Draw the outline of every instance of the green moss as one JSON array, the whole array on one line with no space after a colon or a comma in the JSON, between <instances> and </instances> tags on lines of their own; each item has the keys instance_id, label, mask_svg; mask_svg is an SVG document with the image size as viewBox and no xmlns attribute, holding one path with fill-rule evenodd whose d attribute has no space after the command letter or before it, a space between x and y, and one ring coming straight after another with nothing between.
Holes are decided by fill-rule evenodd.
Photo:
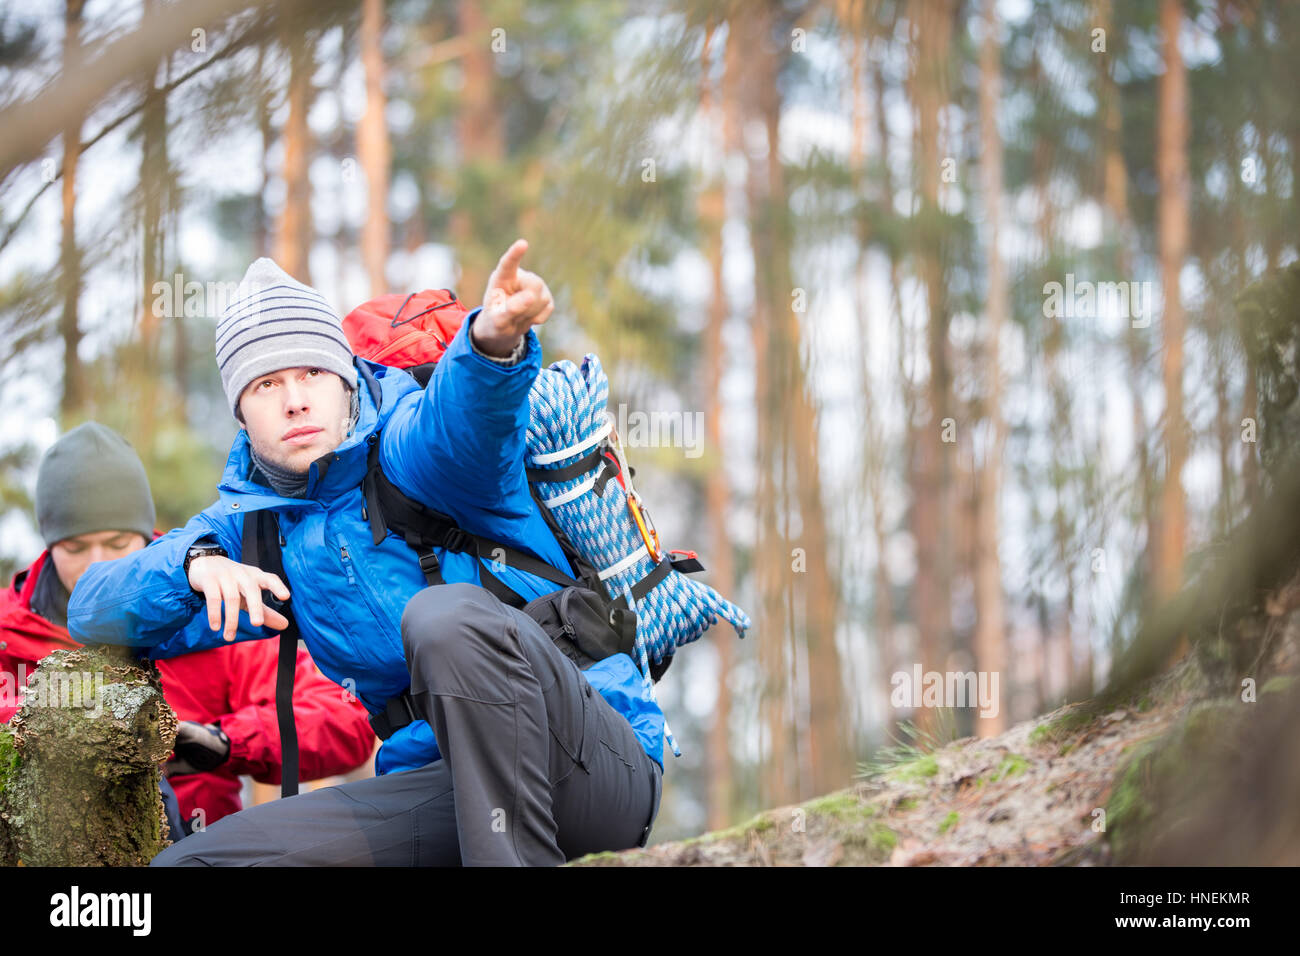
<instances>
[{"instance_id":1,"label":"green moss","mask_svg":"<svg viewBox=\"0 0 1300 956\"><path fill-rule=\"evenodd\" d=\"M1029 764L1026 758L1018 754L1012 753L1004 757L996 771L991 775L991 779L996 782L1022 773L1028 768Z\"/></svg>"},{"instance_id":2,"label":"green moss","mask_svg":"<svg viewBox=\"0 0 1300 956\"><path fill-rule=\"evenodd\" d=\"M681 845L685 846L730 840L745 839L751 833L759 834L772 829L777 825L769 813L762 813L741 824L720 830L706 833L681 841Z\"/></svg>"},{"instance_id":3,"label":"green moss","mask_svg":"<svg viewBox=\"0 0 1300 956\"><path fill-rule=\"evenodd\" d=\"M897 845L898 841L897 833L883 824L874 824L844 835L840 840L846 848L859 848L868 859L859 862L880 862L887 858Z\"/></svg>"},{"instance_id":4,"label":"green moss","mask_svg":"<svg viewBox=\"0 0 1300 956\"><path fill-rule=\"evenodd\" d=\"M616 859L621 855L619 852L607 851L602 851L587 855L563 865L588 864L596 864L602 862Z\"/></svg>"},{"instance_id":5,"label":"green moss","mask_svg":"<svg viewBox=\"0 0 1300 956\"><path fill-rule=\"evenodd\" d=\"M887 772L886 776L897 781L914 782L935 776L938 772L938 762L934 754L926 754L896 767Z\"/></svg>"},{"instance_id":6,"label":"green moss","mask_svg":"<svg viewBox=\"0 0 1300 956\"><path fill-rule=\"evenodd\" d=\"M916 797L907 796L900 799L895 805L894 809L901 812L906 812L914 809L920 804Z\"/></svg>"},{"instance_id":7,"label":"green moss","mask_svg":"<svg viewBox=\"0 0 1300 956\"><path fill-rule=\"evenodd\" d=\"M811 800L801 806L808 814L841 818L864 815L871 816L875 814L876 810L862 801L851 792L839 792Z\"/></svg>"},{"instance_id":8,"label":"green moss","mask_svg":"<svg viewBox=\"0 0 1300 956\"><path fill-rule=\"evenodd\" d=\"M1260 689L1260 695L1285 691L1289 688L1294 685L1296 678L1291 675L1275 675L1266 682Z\"/></svg>"},{"instance_id":9,"label":"green moss","mask_svg":"<svg viewBox=\"0 0 1300 956\"><path fill-rule=\"evenodd\" d=\"M1223 774L1229 774L1238 753L1242 723L1251 711L1233 700L1201 702L1192 706L1183 722L1158 739L1137 744L1117 777L1106 807L1107 838L1118 863L1136 862L1149 842L1156 841L1186 818L1190 801Z\"/></svg>"},{"instance_id":10,"label":"green moss","mask_svg":"<svg viewBox=\"0 0 1300 956\"><path fill-rule=\"evenodd\" d=\"M1153 813L1150 800L1144 790L1143 782L1149 773L1149 766L1155 750L1155 742L1147 742L1140 745L1118 776L1106 805L1106 835L1117 858L1125 858L1137 844L1139 836Z\"/></svg>"},{"instance_id":11,"label":"green moss","mask_svg":"<svg viewBox=\"0 0 1300 956\"><path fill-rule=\"evenodd\" d=\"M5 728L0 728L0 792L3 792L9 779L18 769L22 759L13 743L13 735Z\"/></svg>"},{"instance_id":12,"label":"green moss","mask_svg":"<svg viewBox=\"0 0 1300 956\"><path fill-rule=\"evenodd\" d=\"M959 822L959 814L955 811L951 811L943 820L939 825L939 833L945 834L954 826Z\"/></svg>"},{"instance_id":13,"label":"green moss","mask_svg":"<svg viewBox=\"0 0 1300 956\"><path fill-rule=\"evenodd\" d=\"M1092 723L1096 716L1088 707L1080 705L1053 719L1037 726L1030 732L1028 740L1033 744L1059 743L1076 734Z\"/></svg>"}]
</instances>

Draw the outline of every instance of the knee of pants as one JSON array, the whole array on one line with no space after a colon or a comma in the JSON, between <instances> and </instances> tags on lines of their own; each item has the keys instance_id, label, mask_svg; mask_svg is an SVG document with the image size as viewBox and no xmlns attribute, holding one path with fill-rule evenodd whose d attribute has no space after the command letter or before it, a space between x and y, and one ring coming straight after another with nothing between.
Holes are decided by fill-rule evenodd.
<instances>
[{"instance_id":1,"label":"knee of pants","mask_svg":"<svg viewBox=\"0 0 1300 956\"><path fill-rule=\"evenodd\" d=\"M408 665L424 655L433 655L443 666L463 655L481 653L485 641L490 643L505 630L508 620L502 612L499 602L481 587L466 583L450 583L428 587L416 593L407 603L401 621L401 635Z\"/></svg>"},{"instance_id":2,"label":"knee of pants","mask_svg":"<svg viewBox=\"0 0 1300 956\"><path fill-rule=\"evenodd\" d=\"M159 853L150 861L149 866L154 867L193 866L200 865L186 849L178 842Z\"/></svg>"}]
</instances>

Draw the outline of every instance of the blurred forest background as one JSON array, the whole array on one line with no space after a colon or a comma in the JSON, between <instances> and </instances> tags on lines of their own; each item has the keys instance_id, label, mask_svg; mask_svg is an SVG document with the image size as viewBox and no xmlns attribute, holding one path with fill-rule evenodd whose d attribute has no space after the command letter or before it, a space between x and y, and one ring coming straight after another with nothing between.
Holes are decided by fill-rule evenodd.
<instances>
[{"instance_id":1,"label":"blurred forest background","mask_svg":"<svg viewBox=\"0 0 1300 956\"><path fill-rule=\"evenodd\" d=\"M1273 0L800 0L597 2L490 0L322 0L318 2L33 0L0 5L0 564L6 582L40 550L30 506L37 461L60 431L91 417L126 434L148 465L163 531L210 503L236 426L224 408L212 350L217 307L206 284L237 281L252 258L268 255L346 312L373 294L446 287L478 306L491 266L517 235L532 246L523 264L548 280L558 310L541 332L546 362L596 351L611 375L611 411L679 413L704 434L628 450L667 547L699 549L711 584L749 609L756 627L743 642L721 629L685 652L658 689L684 756L666 756L668 783L656 843L845 786L873 752L915 728L938 739L989 734L1099 688L1145 611L1169 594L1262 493L1256 394L1233 299L1256 278L1296 261L1300 151L1300 5ZM1000 674L998 713L890 706L890 675L915 667Z\"/></svg>"}]
</instances>

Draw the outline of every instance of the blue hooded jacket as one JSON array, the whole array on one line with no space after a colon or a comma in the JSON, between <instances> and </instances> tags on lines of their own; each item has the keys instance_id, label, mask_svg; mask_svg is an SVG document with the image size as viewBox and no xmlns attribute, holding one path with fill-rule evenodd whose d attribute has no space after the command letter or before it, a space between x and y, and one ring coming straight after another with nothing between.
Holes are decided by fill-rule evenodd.
<instances>
[{"instance_id":1,"label":"blue hooded jacket","mask_svg":"<svg viewBox=\"0 0 1300 956\"><path fill-rule=\"evenodd\" d=\"M408 496L450 516L466 530L534 554L565 572L568 563L530 494L524 469L529 389L541 366L541 346L531 329L523 358L515 365L498 364L475 352L468 339L476 308L453 339L425 390L406 372L357 358L361 412L353 432L330 454L311 464L305 498L285 498L249 477L252 467L247 431L237 433L219 488L219 501L133 555L89 565L73 592L68 611L69 632L81 643L109 643L146 648L150 658L166 658L223 644L222 633L208 628L205 597L191 588L182 567L189 548L200 539L215 539L236 562L242 553L242 521L248 513L269 507L278 515L286 580L300 633L321 672L358 697L372 714L410 687L399 626L409 598L427 586L414 551L391 531L377 547L363 513L362 483L370 444L379 440L381 465L388 478ZM664 716L646 691L638 668L627 654L616 654L582 671L591 685L628 721L647 754L662 766ZM420 767L440 757L432 728L422 719L404 727L383 743L375 762L378 774ZM478 557L437 549L445 581L479 583ZM553 592L555 584L509 566L493 573L526 599ZM241 610L237 640L270 638L274 631L253 627Z\"/></svg>"}]
</instances>

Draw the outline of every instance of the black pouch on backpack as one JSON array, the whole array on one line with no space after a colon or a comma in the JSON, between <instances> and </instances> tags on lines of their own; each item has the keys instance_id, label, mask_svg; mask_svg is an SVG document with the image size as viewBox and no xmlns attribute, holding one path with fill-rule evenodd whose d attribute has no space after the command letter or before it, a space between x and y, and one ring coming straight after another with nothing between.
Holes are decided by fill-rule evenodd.
<instances>
[{"instance_id":1,"label":"black pouch on backpack","mask_svg":"<svg viewBox=\"0 0 1300 956\"><path fill-rule=\"evenodd\" d=\"M560 650L582 670L616 653L633 654L635 637L635 617L622 610L607 610L605 604L596 593L586 588L570 586L532 600L522 608L523 612L538 622Z\"/></svg>"}]
</instances>

